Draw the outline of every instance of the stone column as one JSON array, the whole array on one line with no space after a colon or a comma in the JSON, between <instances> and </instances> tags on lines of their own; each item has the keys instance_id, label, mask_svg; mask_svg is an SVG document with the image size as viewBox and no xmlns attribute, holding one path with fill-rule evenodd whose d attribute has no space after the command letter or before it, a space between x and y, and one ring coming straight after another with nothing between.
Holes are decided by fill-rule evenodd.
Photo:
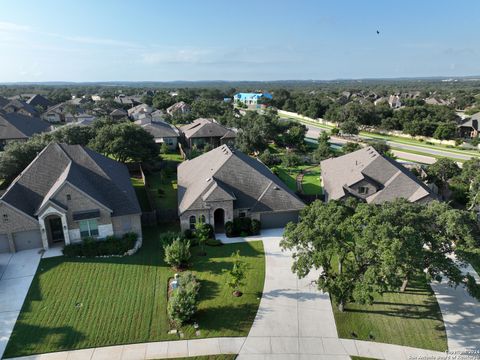
<instances>
[{"instance_id":1,"label":"stone column","mask_svg":"<svg viewBox=\"0 0 480 360\"><path fill-rule=\"evenodd\" d=\"M40 229L43 246L45 250L48 250L49 248L47 232L45 224L45 221L43 217L42 217L40 218L39 219Z\"/></svg>"}]
</instances>

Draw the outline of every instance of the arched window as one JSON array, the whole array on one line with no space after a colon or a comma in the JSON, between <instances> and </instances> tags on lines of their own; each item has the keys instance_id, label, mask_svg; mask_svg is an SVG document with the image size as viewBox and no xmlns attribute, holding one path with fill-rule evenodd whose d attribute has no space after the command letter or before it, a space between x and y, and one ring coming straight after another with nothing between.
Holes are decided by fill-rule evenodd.
<instances>
[{"instance_id":1,"label":"arched window","mask_svg":"<svg viewBox=\"0 0 480 360\"><path fill-rule=\"evenodd\" d=\"M199 222L204 224L206 221L205 215L201 215L199 219Z\"/></svg>"},{"instance_id":2,"label":"arched window","mask_svg":"<svg viewBox=\"0 0 480 360\"><path fill-rule=\"evenodd\" d=\"M190 215L189 222L190 226L190 230L195 230L196 221L196 217L192 215L191 217Z\"/></svg>"}]
</instances>

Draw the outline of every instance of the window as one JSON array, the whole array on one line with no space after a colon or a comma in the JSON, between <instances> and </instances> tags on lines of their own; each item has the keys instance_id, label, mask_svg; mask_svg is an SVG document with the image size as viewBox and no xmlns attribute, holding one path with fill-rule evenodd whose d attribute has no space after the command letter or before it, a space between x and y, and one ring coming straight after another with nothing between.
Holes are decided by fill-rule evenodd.
<instances>
[{"instance_id":1,"label":"window","mask_svg":"<svg viewBox=\"0 0 480 360\"><path fill-rule=\"evenodd\" d=\"M246 213L244 212L240 212L239 215L240 218L245 218L246 217Z\"/></svg>"},{"instance_id":2,"label":"window","mask_svg":"<svg viewBox=\"0 0 480 360\"><path fill-rule=\"evenodd\" d=\"M369 190L368 187L360 186L359 189L359 194L368 194Z\"/></svg>"},{"instance_id":3,"label":"window","mask_svg":"<svg viewBox=\"0 0 480 360\"><path fill-rule=\"evenodd\" d=\"M80 232L81 238L90 237L95 237L99 235L98 228L97 220L96 219L92 219L90 220L83 220L79 222Z\"/></svg>"},{"instance_id":4,"label":"window","mask_svg":"<svg viewBox=\"0 0 480 360\"><path fill-rule=\"evenodd\" d=\"M192 215L191 217L190 215L189 222L190 230L195 230L196 222L196 217Z\"/></svg>"},{"instance_id":5,"label":"window","mask_svg":"<svg viewBox=\"0 0 480 360\"><path fill-rule=\"evenodd\" d=\"M8 223L9 219L8 214L3 214L3 221L4 223Z\"/></svg>"},{"instance_id":6,"label":"window","mask_svg":"<svg viewBox=\"0 0 480 360\"><path fill-rule=\"evenodd\" d=\"M67 201L70 201L71 200L71 196L72 195L68 194L66 196Z\"/></svg>"},{"instance_id":7,"label":"window","mask_svg":"<svg viewBox=\"0 0 480 360\"><path fill-rule=\"evenodd\" d=\"M205 223L206 220L205 215L201 215L199 218L199 222L201 223Z\"/></svg>"}]
</instances>

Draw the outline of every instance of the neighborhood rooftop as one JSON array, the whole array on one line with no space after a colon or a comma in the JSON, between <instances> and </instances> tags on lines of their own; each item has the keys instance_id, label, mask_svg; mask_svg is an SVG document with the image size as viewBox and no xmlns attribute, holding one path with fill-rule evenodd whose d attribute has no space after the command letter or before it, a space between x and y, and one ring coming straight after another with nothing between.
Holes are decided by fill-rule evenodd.
<instances>
[{"instance_id":1,"label":"neighborhood rooftop","mask_svg":"<svg viewBox=\"0 0 480 360\"><path fill-rule=\"evenodd\" d=\"M362 198L368 203L380 203L393 200L397 198L404 198L412 202L422 201L434 198L429 188L415 177L410 171L394 160L380 154L372 147L369 146L354 152L335 158L331 158L321 162L321 169L324 188L328 200L341 199L348 195L351 195ZM357 185L371 186L376 189L372 192L363 194L358 192Z\"/></svg>"}]
</instances>

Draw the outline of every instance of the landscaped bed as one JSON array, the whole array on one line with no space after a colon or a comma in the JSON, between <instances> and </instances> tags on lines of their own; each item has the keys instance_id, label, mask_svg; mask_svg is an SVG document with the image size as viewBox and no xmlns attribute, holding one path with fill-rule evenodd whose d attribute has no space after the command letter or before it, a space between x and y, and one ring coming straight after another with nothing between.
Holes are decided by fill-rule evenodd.
<instances>
[{"instance_id":1,"label":"landscaped bed","mask_svg":"<svg viewBox=\"0 0 480 360\"><path fill-rule=\"evenodd\" d=\"M4 357L11 357L64 350L143 342L178 339L178 335L167 334L170 329L166 311L168 279L175 273L164 263L163 247L159 240L162 228L144 229L144 245L136 255L119 258L100 258L73 259L61 257L42 259L7 347ZM254 320L259 304L264 281L265 262L261 241L215 247L206 247L207 256L198 256L196 248L192 248L191 270L195 273L201 284L198 309L194 319L199 325L200 337L237 336L246 336ZM227 274L223 271L230 268L232 260L230 256L237 248L248 265L247 275L242 297L234 297L231 290L227 285ZM195 338L195 330L191 324L181 328L185 338Z\"/></svg>"},{"instance_id":2,"label":"landscaped bed","mask_svg":"<svg viewBox=\"0 0 480 360\"><path fill-rule=\"evenodd\" d=\"M339 312L336 306L333 306L338 333L341 338L345 338L365 340L402 345L439 351L447 351L447 339L442 317L437 301L425 278L422 277L411 282L404 293L392 292L376 297L372 306L348 303L345 313Z\"/></svg>"}]
</instances>

